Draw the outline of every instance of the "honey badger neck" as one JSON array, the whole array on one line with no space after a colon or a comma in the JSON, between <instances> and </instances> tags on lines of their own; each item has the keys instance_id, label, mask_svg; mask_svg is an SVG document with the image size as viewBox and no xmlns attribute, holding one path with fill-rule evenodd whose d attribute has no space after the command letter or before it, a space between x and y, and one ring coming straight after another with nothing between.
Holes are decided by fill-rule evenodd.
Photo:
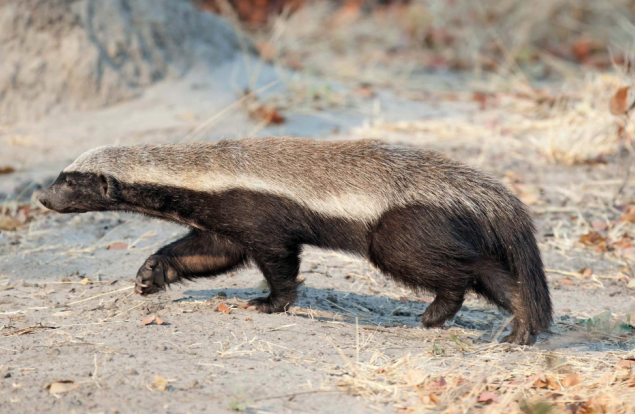
<instances>
[{"instance_id":1,"label":"honey badger neck","mask_svg":"<svg viewBox=\"0 0 635 414\"><path fill-rule=\"evenodd\" d=\"M119 201L115 203L117 209L139 213L187 225L196 229L221 234L253 248L265 248L270 245L299 245L306 244L365 255L367 241L366 234L371 224L358 220L325 216L315 212L291 199L272 194L244 189L232 189L221 192L200 192L178 187L142 184L138 185L119 183Z\"/></svg>"}]
</instances>

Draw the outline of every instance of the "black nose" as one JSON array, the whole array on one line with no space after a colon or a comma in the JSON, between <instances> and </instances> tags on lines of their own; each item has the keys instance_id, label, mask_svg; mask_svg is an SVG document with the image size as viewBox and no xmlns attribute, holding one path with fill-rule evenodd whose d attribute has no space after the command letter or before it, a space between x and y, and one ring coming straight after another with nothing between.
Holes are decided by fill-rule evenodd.
<instances>
[{"instance_id":1,"label":"black nose","mask_svg":"<svg viewBox=\"0 0 635 414\"><path fill-rule=\"evenodd\" d=\"M52 209L51 208L50 202L46 197L42 196L39 199L39 201L42 205L48 209Z\"/></svg>"}]
</instances>

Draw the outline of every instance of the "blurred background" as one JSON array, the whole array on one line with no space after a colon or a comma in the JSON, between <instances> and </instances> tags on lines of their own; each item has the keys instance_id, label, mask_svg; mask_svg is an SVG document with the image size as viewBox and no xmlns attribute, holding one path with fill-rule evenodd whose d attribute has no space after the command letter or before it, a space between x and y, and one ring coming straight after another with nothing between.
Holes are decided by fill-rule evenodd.
<instances>
[{"instance_id":1,"label":"blurred background","mask_svg":"<svg viewBox=\"0 0 635 414\"><path fill-rule=\"evenodd\" d=\"M482 169L504 182L533 211L556 310L555 334L530 351L497 347L496 338L509 323L498 311L473 299L446 331L421 331L416 318L430 300L387 281L364 265L336 255L313 254L305 273L320 273L307 281L296 312L310 315L298 322L295 314L274 319L253 315L257 326L277 323L295 327L283 345L307 349L283 371L259 364L260 374L231 376L206 360L215 377L232 386L246 384L248 396L230 396L214 382L165 351L163 376L181 379L186 365L201 387L189 408L213 394L223 409L243 411L252 406L277 412L352 407L350 412L364 412L368 408L398 412L627 413L635 411L632 308L635 285L635 182L632 174L635 40L635 0L629 0L0 0L0 331L6 327L26 342L1 342L13 365L28 368L39 352L20 348L45 339L16 330L58 324L62 315L68 323L81 324L85 318L102 321L119 314L88 301L80 316L62 305L96 293L121 280L128 280L152 249L182 233L178 226L121 214L62 216L45 211L36 201L37 194L83 151L106 144L214 141L223 138L295 135L318 139L378 138L393 143L431 148ZM263 364L286 358L270 347L238 341L244 335L260 335L275 343L284 332L257 330L248 319L213 313L198 322L205 326L212 320L223 345L208 358L250 354ZM195 339L188 301L209 307L221 300L213 291L173 291L159 309ZM153 355L141 350L166 338L151 330L139 335L135 324L122 325L119 340L110 328L96 327L85 336L118 349L131 337L138 338L138 353L150 358L141 372L154 375ZM282 399L270 406L256 398L269 392L269 373L284 372L283 394L305 381L342 395L306 397L305 404ZM236 288L235 277L256 277L255 272L208 281L234 311L247 294ZM338 321L335 348L311 336L320 319ZM159 405L147 392L149 380L127 376L132 391L120 401L131 401L141 395L151 408ZM54 372L77 362L73 353L41 359ZM36 371L21 383L35 396L50 379ZM18 388L0 380L0 392L25 401ZM111 391L125 363L114 362L103 369L112 374ZM158 307L143 302L130 314L139 319ZM83 283L68 290L43 290L46 283ZM387 327L361 338L358 323ZM76 367L98 373L92 354ZM253 369L251 360L236 360L241 373ZM102 389L94 401L119 401ZM55 316L24 309L57 309ZM0 411L18 408L0 399ZM117 307L140 300L126 297Z\"/></svg>"}]
</instances>

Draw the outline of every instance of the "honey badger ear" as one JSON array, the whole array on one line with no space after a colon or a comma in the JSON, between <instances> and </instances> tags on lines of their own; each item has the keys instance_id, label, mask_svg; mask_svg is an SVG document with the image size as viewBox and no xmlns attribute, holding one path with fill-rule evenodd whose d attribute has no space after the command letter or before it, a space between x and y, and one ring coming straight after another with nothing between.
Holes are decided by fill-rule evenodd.
<instances>
[{"instance_id":1,"label":"honey badger ear","mask_svg":"<svg viewBox=\"0 0 635 414\"><path fill-rule=\"evenodd\" d=\"M109 188L108 181L108 180L106 176L102 174L99 174L99 182L100 188L102 195L107 196L108 192L108 186Z\"/></svg>"},{"instance_id":2,"label":"honey badger ear","mask_svg":"<svg viewBox=\"0 0 635 414\"><path fill-rule=\"evenodd\" d=\"M116 194L119 187L117 182L115 178L110 175L104 174L99 174L98 178L100 191L103 196L107 198L114 198Z\"/></svg>"}]
</instances>

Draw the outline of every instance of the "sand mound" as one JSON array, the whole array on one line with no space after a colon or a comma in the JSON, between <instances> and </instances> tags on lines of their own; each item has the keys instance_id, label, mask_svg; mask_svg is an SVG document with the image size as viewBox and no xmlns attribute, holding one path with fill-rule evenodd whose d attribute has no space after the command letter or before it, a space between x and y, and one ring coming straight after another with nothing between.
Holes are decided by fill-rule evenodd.
<instances>
[{"instance_id":1,"label":"sand mound","mask_svg":"<svg viewBox=\"0 0 635 414\"><path fill-rule=\"evenodd\" d=\"M184 75L194 64L202 64L213 70L214 65L231 57L239 48L238 39L230 25L217 16L197 10L188 0L1 0L0 5L0 123L11 123L31 120L63 110L98 108L137 96L147 86L166 77Z\"/></svg>"}]
</instances>

